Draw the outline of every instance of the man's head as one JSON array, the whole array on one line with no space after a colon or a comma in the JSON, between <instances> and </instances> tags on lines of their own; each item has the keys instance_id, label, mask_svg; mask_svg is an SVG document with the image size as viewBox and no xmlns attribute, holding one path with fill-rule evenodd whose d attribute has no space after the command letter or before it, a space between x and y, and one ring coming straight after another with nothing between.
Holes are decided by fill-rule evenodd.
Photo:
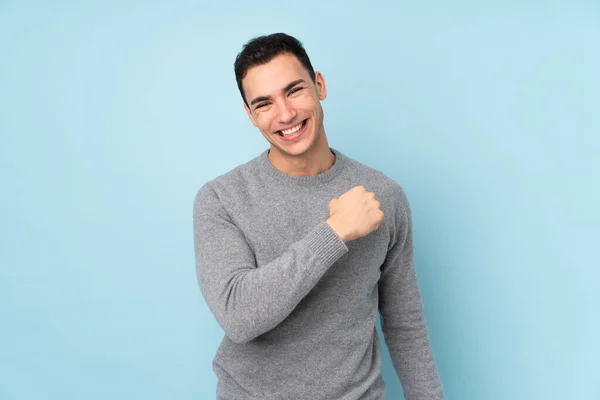
<instances>
[{"instance_id":1,"label":"man's head","mask_svg":"<svg viewBox=\"0 0 600 400\"><path fill-rule=\"evenodd\" d=\"M257 37L246 43L243 49L238 55L235 61L234 67L237 84L241 95L246 105L249 105L242 83L243 79L246 75L249 69L256 66L262 65L267 63L277 56L286 53L294 55L307 71L314 84L315 81L315 73L310 60L301 42L295 38L284 33L276 33L274 34Z\"/></svg>"},{"instance_id":2,"label":"man's head","mask_svg":"<svg viewBox=\"0 0 600 400\"><path fill-rule=\"evenodd\" d=\"M237 57L234 66L236 78L246 111L251 121L272 145L272 149L284 156L298 156L307 154L316 147L327 147L323 124L323 112L320 102L326 98L325 80L320 72L315 72L302 45L297 39L282 33L278 33L253 39L247 43Z\"/></svg>"}]
</instances>

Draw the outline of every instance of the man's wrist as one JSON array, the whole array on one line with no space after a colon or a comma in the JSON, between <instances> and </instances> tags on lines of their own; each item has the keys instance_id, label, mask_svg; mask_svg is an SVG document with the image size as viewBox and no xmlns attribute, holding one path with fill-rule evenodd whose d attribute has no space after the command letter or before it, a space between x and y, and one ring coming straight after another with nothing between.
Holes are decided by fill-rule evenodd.
<instances>
[{"instance_id":1,"label":"man's wrist","mask_svg":"<svg viewBox=\"0 0 600 400\"><path fill-rule=\"evenodd\" d=\"M326 221L326 222L338 236L345 244L347 242L347 238L346 236L335 221L330 218L329 217Z\"/></svg>"}]
</instances>

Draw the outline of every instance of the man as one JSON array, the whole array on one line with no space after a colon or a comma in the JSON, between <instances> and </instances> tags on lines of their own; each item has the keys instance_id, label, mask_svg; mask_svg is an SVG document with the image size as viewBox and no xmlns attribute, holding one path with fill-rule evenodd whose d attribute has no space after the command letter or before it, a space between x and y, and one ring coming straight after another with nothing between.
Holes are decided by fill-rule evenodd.
<instances>
[{"instance_id":1,"label":"man","mask_svg":"<svg viewBox=\"0 0 600 400\"><path fill-rule=\"evenodd\" d=\"M329 400L384 399L386 388L381 376L381 348L376 329L377 312L381 312L383 333L407 400L443 398L442 389L430 346L414 267L410 209L404 192L393 180L329 147L324 128L321 102L327 95L325 80L321 72L315 72L301 43L291 36L281 33L256 38L247 43L235 60L235 75L248 117L270 144L270 148L252 160L204 184L194 200L194 234L197 276L202 294L225 334L213 361L213 368L218 378L217 398L229 400L254 399L325 399Z\"/></svg>"}]
</instances>

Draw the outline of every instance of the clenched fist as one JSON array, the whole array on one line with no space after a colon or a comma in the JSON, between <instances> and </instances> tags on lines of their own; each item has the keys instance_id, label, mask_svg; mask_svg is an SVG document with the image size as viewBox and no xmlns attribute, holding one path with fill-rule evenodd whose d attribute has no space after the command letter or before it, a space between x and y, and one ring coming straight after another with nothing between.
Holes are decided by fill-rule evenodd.
<instances>
[{"instance_id":1,"label":"clenched fist","mask_svg":"<svg viewBox=\"0 0 600 400\"><path fill-rule=\"evenodd\" d=\"M326 221L344 242L347 242L365 236L378 228L383 221L384 215L380 208L380 203L375 198L375 193L366 191L365 187L361 185L351 189L337 198L332 199L329 204L330 217Z\"/></svg>"}]
</instances>

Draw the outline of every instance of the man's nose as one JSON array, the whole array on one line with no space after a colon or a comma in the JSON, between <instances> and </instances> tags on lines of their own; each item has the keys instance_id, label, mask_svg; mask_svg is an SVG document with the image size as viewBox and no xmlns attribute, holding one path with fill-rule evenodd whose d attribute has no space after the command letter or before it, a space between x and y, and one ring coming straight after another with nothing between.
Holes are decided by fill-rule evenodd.
<instances>
[{"instance_id":1,"label":"man's nose","mask_svg":"<svg viewBox=\"0 0 600 400\"><path fill-rule=\"evenodd\" d=\"M288 99L284 99L280 102L279 107L279 121L281 124L285 124L289 123L296 117L297 113L295 109L287 100Z\"/></svg>"}]
</instances>

